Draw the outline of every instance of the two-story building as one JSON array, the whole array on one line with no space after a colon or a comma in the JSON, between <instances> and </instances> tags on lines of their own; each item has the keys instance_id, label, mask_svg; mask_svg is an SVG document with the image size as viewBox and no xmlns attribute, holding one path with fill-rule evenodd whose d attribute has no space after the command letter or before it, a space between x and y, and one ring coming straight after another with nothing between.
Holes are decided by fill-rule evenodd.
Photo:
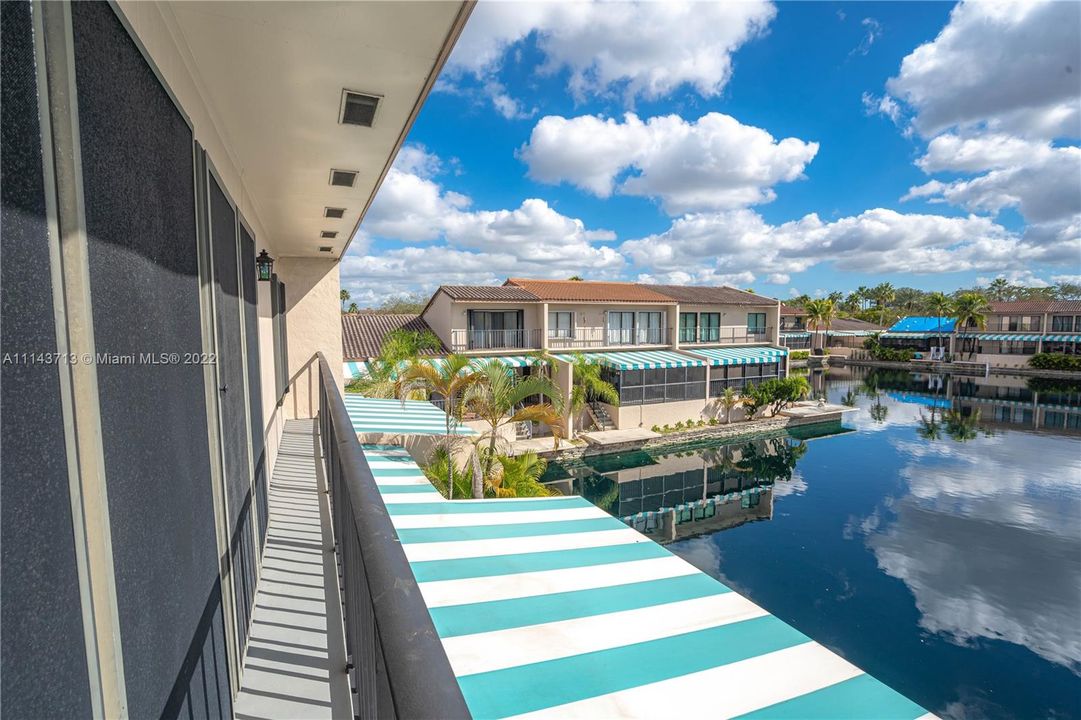
<instances>
[{"instance_id":1,"label":"two-story building","mask_svg":"<svg viewBox=\"0 0 1081 720\"><path fill-rule=\"evenodd\" d=\"M728 386L739 390L747 383L787 375L787 349L779 344L780 305L777 300L729 287L654 285L619 282L565 281L510 278L501 286L440 286L414 322L416 328L431 329L450 352L497 358L525 373L535 361L529 356L543 350L553 364L553 375L567 394L572 385L571 365L579 353L602 366L602 376L620 391L619 407L596 403L590 410L619 428L660 425L717 416L716 399ZM343 336L351 339L344 348L347 375L360 370L359 363L371 358L357 354L362 346L368 353L381 344L380 328L355 316L344 316ZM367 336L363 344L356 342L358 332Z\"/></svg>"},{"instance_id":2,"label":"two-story building","mask_svg":"<svg viewBox=\"0 0 1081 720\"><path fill-rule=\"evenodd\" d=\"M954 338L954 351L974 355L974 361L985 362L994 367L1025 367L1031 356L1040 352L1063 353L1073 355L1081 353L1081 300L1066 301L1023 301L990 303L991 311L987 313L985 327L981 329L970 324L958 328Z\"/></svg>"},{"instance_id":3,"label":"two-story building","mask_svg":"<svg viewBox=\"0 0 1081 720\"><path fill-rule=\"evenodd\" d=\"M801 307L782 304L780 308L780 343L792 350L812 348L812 337L817 334L826 335L824 346L835 347L861 347L865 338L882 333L886 328L857 318L837 318L832 321L829 329L810 329L807 323L805 310Z\"/></svg>"}]
</instances>

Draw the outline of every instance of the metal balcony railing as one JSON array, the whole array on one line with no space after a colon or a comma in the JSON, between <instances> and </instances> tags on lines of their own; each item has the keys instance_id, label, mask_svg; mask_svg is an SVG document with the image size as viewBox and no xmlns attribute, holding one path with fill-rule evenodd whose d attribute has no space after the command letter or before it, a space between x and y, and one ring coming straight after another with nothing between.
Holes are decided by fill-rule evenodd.
<instances>
[{"instance_id":1,"label":"metal balcony railing","mask_svg":"<svg viewBox=\"0 0 1081 720\"><path fill-rule=\"evenodd\" d=\"M541 331L536 329L476 330L459 330L451 331L451 352L459 352L479 350L537 349L541 347Z\"/></svg>"},{"instance_id":2,"label":"metal balcony railing","mask_svg":"<svg viewBox=\"0 0 1081 720\"><path fill-rule=\"evenodd\" d=\"M769 342L773 336L772 327L756 327L726 326L724 327L711 327L681 328L679 332L679 340L681 344L735 344Z\"/></svg>"},{"instance_id":3,"label":"metal balcony railing","mask_svg":"<svg viewBox=\"0 0 1081 720\"><path fill-rule=\"evenodd\" d=\"M354 712L357 718L470 718L467 706L375 482L326 359L319 352L319 429L329 491L334 540L338 555L348 668L354 695Z\"/></svg>"},{"instance_id":4,"label":"metal balcony railing","mask_svg":"<svg viewBox=\"0 0 1081 720\"><path fill-rule=\"evenodd\" d=\"M554 350L653 345L671 345L674 333L672 328L654 328L612 329L600 327L578 327L571 330L549 330L548 347Z\"/></svg>"}]
</instances>

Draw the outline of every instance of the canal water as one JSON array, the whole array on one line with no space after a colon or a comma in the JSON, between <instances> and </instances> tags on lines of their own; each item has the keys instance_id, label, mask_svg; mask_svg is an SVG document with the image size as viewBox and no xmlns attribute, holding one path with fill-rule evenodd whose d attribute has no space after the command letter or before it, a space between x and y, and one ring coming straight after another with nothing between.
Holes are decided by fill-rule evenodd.
<instances>
[{"instance_id":1,"label":"canal water","mask_svg":"<svg viewBox=\"0 0 1081 720\"><path fill-rule=\"evenodd\" d=\"M655 538L681 556L943 718L1081 718L1081 386L1009 376L969 379L849 368L812 376L816 393L857 409L840 425L734 443L708 443L550 464L546 479L565 492L577 492Z\"/></svg>"}]
</instances>

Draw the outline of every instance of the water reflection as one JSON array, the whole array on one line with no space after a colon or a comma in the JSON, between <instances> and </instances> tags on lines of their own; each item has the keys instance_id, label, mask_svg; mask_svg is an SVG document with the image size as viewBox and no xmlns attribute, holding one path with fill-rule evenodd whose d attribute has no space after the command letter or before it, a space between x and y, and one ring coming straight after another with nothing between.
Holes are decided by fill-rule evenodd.
<instances>
[{"instance_id":1,"label":"water reflection","mask_svg":"<svg viewBox=\"0 0 1081 720\"><path fill-rule=\"evenodd\" d=\"M966 378L897 372L870 372L857 368L812 374L816 393L860 410L845 417L852 432L815 441L792 437L590 462L559 479L569 492L581 492L615 515L626 517L734 491L758 490L758 506L732 500L711 517L661 527L672 550L937 713L948 718L1081 717L1081 388L1076 384L1021 377Z\"/></svg>"},{"instance_id":2,"label":"water reflection","mask_svg":"<svg viewBox=\"0 0 1081 720\"><path fill-rule=\"evenodd\" d=\"M798 460L806 453L807 440L847 431L838 424L793 433L740 442L681 445L660 450L590 456L577 460L552 463L543 480L566 493L581 494L593 503L662 543L685 539L772 517L774 494L778 487L791 481ZM800 492L798 488L781 488L779 495Z\"/></svg>"}]
</instances>

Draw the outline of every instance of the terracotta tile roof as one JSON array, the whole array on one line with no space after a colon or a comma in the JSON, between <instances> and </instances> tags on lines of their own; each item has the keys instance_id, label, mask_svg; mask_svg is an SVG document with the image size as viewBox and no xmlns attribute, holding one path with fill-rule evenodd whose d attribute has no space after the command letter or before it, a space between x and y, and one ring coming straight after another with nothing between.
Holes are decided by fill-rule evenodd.
<instances>
[{"instance_id":1,"label":"terracotta tile roof","mask_svg":"<svg viewBox=\"0 0 1081 720\"><path fill-rule=\"evenodd\" d=\"M777 303L776 299L726 286L712 286L648 285L648 287L676 300L681 303L707 305L721 304L736 305L773 306Z\"/></svg>"},{"instance_id":2,"label":"terracotta tile roof","mask_svg":"<svg viewBox=\"0 0 1081 720\"><path fill-rule=\"evenodd\" d=\"M518 287L528 291L543 301L588 302L618 302L674 304L674 300L646 285L622 282L580 281L539 280L516 278L509 278L505 285Z\"/></svg>"},{"instance_id":3,"label":"terracotta tile roof","mask_svg":"<svg viewBox=\"0 0 1081 720\"><path fill-rule=\"evenodd\" d=\"M416 331L422 331L431 329L419 315L406 314L348 313L341 316L342 332L343 359L347 361L365 361L378 356L384 337L391 332L400 329ZM430 355L441 355L446 353L446 348L441 346L438 350L424 353Z\"/></svg>"},{"instance_id":4,"label":"terracotta tile roof","mask_svg":"<svg viewBox=\"0 0 1081 720\"><path fill-rule=\"evenodd\" d=\"M802 307L792 306L782 304L780 310L780 314L782 317L789 316L795 317L804 315L805 311Z\"/></svg>"},{"instance_id":5,"label":"terracotta tile roof","mask_svg":"<svg viewBox=\"0 0 1081 720\"><path fill-rule=\"evenodd\" d=\"M1081 300L1070 300L1066 301L1025 301L1003 302L990 302L991 310L995 314L1022 313L1068 313L1081 312Z\"/></svg>"},{"instance_id":6,"label":"terracotta tile roof","mask_svg":"<svg viewBox=\"0 0 1081 720\"><path fill-rule=\"evenodd\" d=\"M445 285L438 288L455 300L536 302L540 299L524 288L507 285L499 286L457 286Z\"/></svg>"}]
</instances>

